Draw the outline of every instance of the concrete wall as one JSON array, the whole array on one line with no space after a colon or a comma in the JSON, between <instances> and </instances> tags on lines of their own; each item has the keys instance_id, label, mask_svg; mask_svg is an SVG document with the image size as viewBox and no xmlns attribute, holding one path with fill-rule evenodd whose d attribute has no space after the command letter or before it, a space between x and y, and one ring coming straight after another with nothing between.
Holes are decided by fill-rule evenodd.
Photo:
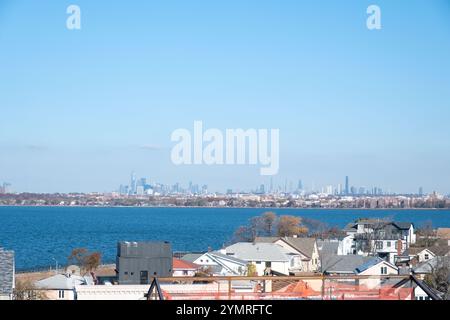
<instances>
[{"instance_id":1,"label":"concrete wall","mask_svg":"<svg viewBox=\"0 0 450 320\"><path fill-rule=\"evenodd\" d=\"M118 244L118 251L116 259L117 269L119 273L118 276L120 284L141 284L141 272L147 272L148 276L147 283L150 283L152 278L156 275L160 277L168 277L172 275L172 264L173 262L171 245L166 242L157 243L155 242L144 243L128 242L122 242Z\"/></svg>"}]
</instances>

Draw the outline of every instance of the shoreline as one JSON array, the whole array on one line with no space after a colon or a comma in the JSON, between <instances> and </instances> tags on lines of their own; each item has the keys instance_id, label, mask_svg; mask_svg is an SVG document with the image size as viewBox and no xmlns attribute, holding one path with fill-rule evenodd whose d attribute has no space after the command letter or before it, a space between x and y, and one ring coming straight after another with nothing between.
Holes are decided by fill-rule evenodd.
<instances>
[{"instance_id":1,"label":"shoreline","mask_svg":"<svg viewBox=\"0 0 450 320\"><path fill-rule=\"evenodd\" d=\"M55 269L45 268L33 270L16 270L16 281L19 280L19 281L26 280L38 281L51 276L57 274L63 274L67 266L61 267L55 273ZM116 267L116 264L111 262L112 263L106 263L102 264L96 269L95 274L98 276L111 276Z\"/></svg>"},{"instance_id":2,"label":"shoreline","mask_svg":"<svg viewBox=\"0 0 450 320\"><path fill-rule=\"evenodd\" d=\"M19 207L26 208L138 208L145 209L143 208L152 209L160 208L164 209L173 208L184 209L182 208L191 209L249 209L274 210L342 210L346 210L350 211L355 210L380 211L398 210L399 211L407 210L422 211L450 211L450 208L330 208L326 207L322 208L313 208L291 207L237 207L203 206L105 206L85 205L87 206L79 205L1 205L0 203L0 208L10 207L11 208L15 208Z\"/></svg>"}]
</instances>

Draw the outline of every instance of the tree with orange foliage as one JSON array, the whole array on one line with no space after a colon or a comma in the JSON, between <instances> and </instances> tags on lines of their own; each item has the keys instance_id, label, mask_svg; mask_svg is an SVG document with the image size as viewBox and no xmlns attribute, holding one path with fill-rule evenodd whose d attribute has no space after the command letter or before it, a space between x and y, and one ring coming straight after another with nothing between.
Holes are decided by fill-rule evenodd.
<instances>
[{"instance_id":1,"label":"tree with orange foliage","mask_svg":"<svg viewBox=\"0 0 450 320\"><path fill-rule=\"evenodd\" d=\"M308 228L307 228L301 224L302 220L300 217L285 215L284 216L280 216L277 226L277 235L280 237L284 237L299 236L306 235L308 232Z\"/></svg>"}]
</instances>

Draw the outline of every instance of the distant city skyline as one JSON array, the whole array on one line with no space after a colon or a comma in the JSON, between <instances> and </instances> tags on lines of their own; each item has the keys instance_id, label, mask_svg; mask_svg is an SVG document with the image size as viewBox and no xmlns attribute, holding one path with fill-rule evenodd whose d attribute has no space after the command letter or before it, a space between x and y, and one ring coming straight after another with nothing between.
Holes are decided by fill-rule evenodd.
<instances>
[{"instance_id":1,"label":"distant city skyline","mask_svg":"<svg viewBox=\"0 0 450 320\"><path fill-rule=\"evenodd\" d=\"M368 184L359 186L351 185L349 176L345 176L345 183L330 184L319 186L315 186L313 182L310 188L304 184L302 179L298 179L296 187L294 187L294 181L285 179L283 183L278 184L271 178L269 183L262 183L253 188L245 189L238 187L229 187L224 190L211 190L205 181L195 181L191 180L187 183L183 183L178 181L172 184L145 177L140 177L133 171L130 175L130 182L121 184L118 189L110 190L123 195L152 195L164 193L185 193L198 194L221 193L240 193L245 192L258 194L283 193L319 193L333 195L349 196L354 195L377 195L400 194L411 194L424 195L424 189L420 185L415 192L395 191L388 189L384 189L380 186L372 185ZM427 193L435 192L437 190L431 190Z\"/></svg>"},{"instance_id":2,"label":"distant city skyline","mask_svg":"<svg viewBox=\"0 0 450 320\"><path fill-rule=\"evenodd\" d=\"M68 2L43 1L0 1L0 180L10 183L14 191L46 193L63 192L109 192L128 182L130 169L153 181L160 181L170 185L195 181L213 191L252 190L261 186L295 187L301 178L305 188L345 187L345 176L351 177L347 189L374 186L397 193L417 193L420 187L426 192L450 193L450 89L450 5L444 0L428 1L376 0L382 12L382 30L368 30L366 23L369 1L330 1L326 3L285 0L281 2L242 1L234 0L218 2L194 1L74 1L81 9L81 30L67 30L66 23ZM206 129L279 129L280 153L278 174L272 178L260 176L260 166L210 166L206 165L176 166L171 162L171 133L178 128L192 129L192 123L201 120Z\"/></svg>"}]
</instances>

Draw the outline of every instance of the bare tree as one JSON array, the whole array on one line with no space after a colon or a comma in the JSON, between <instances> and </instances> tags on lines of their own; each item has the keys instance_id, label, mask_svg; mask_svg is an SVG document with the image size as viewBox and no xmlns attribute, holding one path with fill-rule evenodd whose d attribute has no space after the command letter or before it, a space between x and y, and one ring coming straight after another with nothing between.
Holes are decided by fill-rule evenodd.
<instances>
[{"instance_id":1,"label":"bare tree","mask_svg":"<svg viewBox=\"0 0 450 320\"><path fill-rule=\"evenodd\" d=\"M95 252L91 253L85 248L77 248L72 250L72 251L68 258L68 263L78 265L84 273L95 271L101 263L101 252Z\"/></svg>"},{"instance_id":2,"label":"bare tree","mask_svg":"<svg viewBox=\"0 0 450 320\"><path fill-rule=\"evenodd\" d=\"M232 243L241 242L251 242L254 240L251 228L250 228L247 226L240 226L234 233L232 241Z\"/></svg>"},{"instance_id":3,"label":"bare tree","mask_svg":"<svg viewBox=\"0 0 450 320\"><path fill-rule=\"evenodd\" d=\"M13 291L14 300L47 300L48 298L43 291L38 290L34 284L31 280L20 280L16 279L14 293Z\"/></svg>"},{"instance_id":4,"label":"bare tree","mask_svg":"<svg viewBox=\"0 0 450 320\"><path fill-rule=\"evenodd\" d=\"M422 246L429 247L435 244L436 240L435 235L433 228L432 221L428 220L429 221L425 221L417 231L417 233L420 237L419 241L418 241Z\"/></svg>"},{"instance_id":5,"label":"bare tree","mask_svg":"<svg viewBox=\"0 0 450 320\"><path fill-rule=\"evenodd\" d=\"M273 212L265 212L262 216L262 228L264 233L268 236L272 236L273 234L273 229L277 219L277 215Z\"/></svg>"},{"instance_id":6,"label":"bare tree","mask_svg":"<svg viewBox=\"0 0 450 320\"><path fill-rule=\"evenodd\" d=\"M435 266L430 265L431 269L431 273L425 276L425 282L432 288L442 293L444 300L450 299L450 259L447 257L436 257L437 261Z\"/></svg>"}]
</instances>

